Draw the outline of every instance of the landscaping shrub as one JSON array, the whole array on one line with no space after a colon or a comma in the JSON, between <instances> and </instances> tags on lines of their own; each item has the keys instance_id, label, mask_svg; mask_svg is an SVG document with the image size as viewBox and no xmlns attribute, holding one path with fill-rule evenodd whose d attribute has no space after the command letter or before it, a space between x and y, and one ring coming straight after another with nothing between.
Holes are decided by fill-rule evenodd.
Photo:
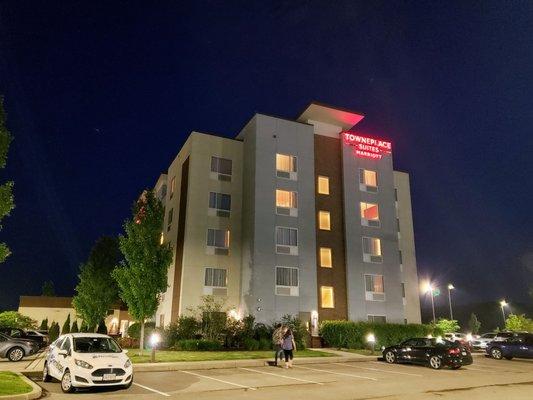
<instances>
[{"instance_id":1,"label":"landscaping shrub","mask_svg":"<svg viewBox=\"0 0 533 400\"><path fill-rule=\"evenodd\" d=\"M176 342L180 340L192 339L196 339L199 331L199 324L197 320L193 317L187 316L180 316L177 321L168 325L163 334L164 340L169 347L175 346Z\"/></svg>"},{"instance_id":2,"label":"landscaping shrub","mask_svg":"<svg viewBox=\"0 0 533 400\"><path fill-rule=\"evenodd\" d=\"M55 322L52 322L52 323L49 330L49 339L50 343L51 343L56 340L59 336L60 332L59 324Z\"/></svg>"},{"instance_id":3,"label":"landscaping shrub","mask_svg":"<svg viewBox=\"0 0 533 400\"><path fill-rule=\"evenodd\" d=\"M262 323L259 323L254 325L253 332L253 337L257 340L267 340L270 344L272 341L272 337L274 329L272 326L269 326Z\"/></svg>"},{"instance_id":4,"label":"landscaping shrub","mask_svg":"<svg viewBox=\"0 0 533 400\"><path fill-rule=\"evenodd\" d=\"M412 337L424 337L430 335L437 336L443 333L438 327L420 324L398 324L343 321L323 321L320 327L320 334L326 343L330 346L340 348L351 348L356 349L367 348L366 337L369 333L374 334L376 341L375 346L377 347L393 345Z\"/></svg>"},{"instance_id":5,"label":"landscaping shrub","mask_svg":"<svg viewBox=\"0 0 533 400\"><path fill-rule=\"evenodd\" d=\"M186 351L218 351L224 349L221 343L217 341L206 340L200 339L201 340L191 339L187 339L185 340L181 340L177 341L173 349L177 350Z\"/></svg>"},{"instance_id":6,"label":"landscaping shrub","mask_svg":"<svg viewBox=\"0 0 533 400\"><path fill-rule=\"evenodd\" d=\"M245 350L251 351L255 351L259 350L260 345L259 341L256 340L252 338L245 338L243 341L244 346Z\"/></svg>"},{"instance_id":7,"label":"landscaping shrub","mask_svg":"<svg viewBox=\"0 0 533 400\"><path fill-rule=\"evenodd\" d=\"M118 340L119 345L123 348L138 348L139 346L139 339L137 339L129 337L122 337L118 338Z\"/></svg>"},{"instance_id":8,"label":"landscaping shrub","mask_svg":"<svg viewBox=\"0 0 533 400\"><path fill-rule=\"evenodd\" d=\"M259 349L262 350L268 350L272 349L272 341L271 339L261 338L258 343L259 343Z\"/></svg>"},{"instance_id":9,"label":"landscaping shrub","mask_svg":"<svg viewBox=\"0 0 533 400\"><path fill-rule=\"evenodd\" d=\"M281 320L282 324L291 328L297 348L298 349L305 349L308 336L309 336L308 332L306 328L298 317L296 317L289 315L284 315Z\"/></svg>"}]
</instances>

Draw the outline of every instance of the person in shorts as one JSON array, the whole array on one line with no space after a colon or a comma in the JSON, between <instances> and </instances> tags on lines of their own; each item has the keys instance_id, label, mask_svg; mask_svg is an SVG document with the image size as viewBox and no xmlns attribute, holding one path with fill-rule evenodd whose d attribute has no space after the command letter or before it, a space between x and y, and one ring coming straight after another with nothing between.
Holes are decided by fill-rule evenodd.
<instances>
[{"instance_id":1,"label":"person in shorts","mask_svg":"<svg viewBox=\"0 0 533 400\"><path fill-rule=\"evenodd\" d=\"M292 368L293 358L293 352L296 351L296 346L292 330L288 328L283 336L282 346L281 346L283 350L285 359L285 368Z\"/></svg>"}]
</instances>

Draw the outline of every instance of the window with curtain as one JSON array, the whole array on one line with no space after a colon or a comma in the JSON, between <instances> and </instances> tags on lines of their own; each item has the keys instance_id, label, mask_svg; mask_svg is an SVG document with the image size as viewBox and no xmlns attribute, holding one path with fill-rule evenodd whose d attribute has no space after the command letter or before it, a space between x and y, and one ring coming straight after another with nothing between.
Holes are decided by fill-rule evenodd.
<instances>
[{"instance_id":1,"label":"window with curtain","mask_svg":"<svg viewBox=\"0 0 533 400\"><path fill-rule=\"evenodd\" d=\"M297 192L291 191L281 190L277 189L276 192L276 207L291 208L297 208Z\"/></svg>"},{"instance_id":2,"label":"window with curtain","mask_svg":"<svg viewBox=\"0 0 533 400\"><path fill-rule=\"evenodd\" d=\"M207 241L207 245L222 248L229 248L230 242L230 231L228 230L212 229L208 229Z\"/></svg>"},{"instance_id":3,"label":"window with curtain","mask_svg":"<svg viewBox=\"0 0 533 400\"><path fill-rule=\"evenodd\" d=\"M297 235L298 237L297 229L293 228L277 227L276 230L276 245L293 246L297 246L298 244Z\"/></svg>"}]
</instances>

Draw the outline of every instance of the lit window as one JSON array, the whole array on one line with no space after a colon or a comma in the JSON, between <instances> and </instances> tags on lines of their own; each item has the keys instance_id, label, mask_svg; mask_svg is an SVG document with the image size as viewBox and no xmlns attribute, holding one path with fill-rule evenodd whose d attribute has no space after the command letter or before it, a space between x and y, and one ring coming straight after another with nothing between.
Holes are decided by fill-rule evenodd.
<instances>
[{"instance_id":1,"label":"lit window","mask_svg":"<svg viewBox=\"0 0 533 400\"><path fill-rule=\"evenodd\" d=\"M277 207L288 208L297 208L297 192L288 191L282 190L276 190L276 205Z\"/></svg>"},{"instance_id":2,"label":"lit window","mask_svg":"<svg viewBox=\"0 0 533 400\"><path fill-rule=\"evenodd\" d=\"M367 220L379 221L379 212L378 205L372 203L360 202L360 208L361 218Z\"/></svg>"},{"instance_id":3,"label":"lit window","mask_svg":"<svg viewBox=\"0 0 533 400\"><path fill-rule=\"evenodd\" d=\"M331 248L327 248L321 247L320 250L320 265L321 267L332 268L332 252Z\"/></svg>"},{"instance_id":4,"label":"lit window","mask_svg":"<svg viewBox=\"0 0 533 400\"><path fill-rule=\"evenodd\" d=\"M230 244L230 231L228 230L212 229L208 229L207 241L207 245L210 246L220 248L229 248Z\"/></svg>"},{"instance_id":5,"label":"lit window","mask_svg":"<svg viewBox=\"0 0 533 400\"><path fill-rule=\"evenodd\" d=\"M231 196L227 194L212 192L210 192L209 197L209 208L226 211L230 211L231 207Z\"/></svg>"},{"instance_id":6,"label":"lit window","mask_svg":"<svg viewBox=\"0 0 533 400\"><path fill-rule=\"evenodd\" d=\"M276 167L277 171L286 172L288 173L293 172L297 172L297 163L296 158L295 156L280 154L276 154Z\"/></svg>"},{"instance_id":7,"label":"lit window","mask_svg":"<svg viewBox=\"0 0 533 400\"><path fill-rule=\"evenodd\" d=\"M211 172L217 173L222 175L231 176L232 174L232 160L213 156L211 158Z\"/></svg>"},{"instance_id":8,"label":"lit window","mask_svg":"<svg viewBox=\"0 0 533 400\"><path fill-rule=\"evenodd\" d=\"M321 307L324 308L334 308L334 292L333 287L329 287L323 286L320 288L321 292Z\"/></svg>"},{"instance_id":9,"label":"lit window","mask_svg":"<svg viewBox=\"0 0 533 400\"><path fill-rule=\"evenodd\" d=\"M294 228L276 227L276 244L283 246L297 246L298 244L297 235L298 237L298 231Z\"/></svg>"},{"instance_id":10,"label":"lit window","mask_svg":"<svg viewBox=\"0 0 533 400\"><path fill-rule=\"evenodd\" d=\"M298 268L288 267L276 267L276 285L279 286L294 287L298 287L299 280L298 273Z\"/></svg>"},{"instance_id":11,"label":"lit window","mask_svg":"<svg viewBox=\"0 0 533 400\"><path fill-rule=\"evenodd\" d=\"M329 230L331 229L330 220L330 213L327 211L319 211L319 229L324 230Z\"/></svg>"},{"instance_id":12,"label":"lit window","mask_svg":"<svg viewBox=\"0 0 533 400\"><path fill-rule=\"evenodd\" d=\"M320 194L329 195L329 178L324 176L318 176L318 193Z\"/></svg>"},{"instance_id":13,"label":"lit window","mask_svg":"<svg viewBox=\"0 0 533 400\"><path fill-rule=\"evenodd\" d=\"M364 169L359 169L360 175L360 183L364 185L372 187L376 187L378 186L377 181L377 172L375 171Z\"/></svg>"},{"instance_id":14,"label":"lit window","mask_svg":"<svg viewBox=\"0 0 533 400\"><path fill-rule=\"evenodd\" d=\"M385 316L375 315L368 315L368 322L375 323L386 323L386 318Z\"/></svg>"},{"instance_id":15,"label":"lit window","mask_svg":"<svg viewBox=\"0 0 533 400\"><path fill-rule=\"evenodd\" d=\"M378 293L384 293L383 275L365 275L365 287L367 292Z\"/></svg>"},{"instance_id":16,"label":"lit window","mask_svg":"<svg viewBox=\"0 0 533 400\"><path fill-rule=\"evenodd\" d=\"M165 233L161 232L160 239L160 245L163 245L164 241L164 234Z\"/></svg>"},{"instance_id":17,"label":"lit window","mask_svg":"<svg viewBox=\"0 0 533 400\"><path fill-rule=\"evenodd\" d=\"M211 287L227 287L227 273L226 269L206 267L208 268L205 268L204 285Z\"/></svg>"},{"instance_id":18,"label":"lit window","mask_svg":"<svg viewBox=\"0 0 533 400\"><path fill-rule=\"evenodd\" d=\"M171 180L170 189L170 199L172 198L175 190L175 178L174 176Z\"/></svg>"},{"instance_id":19,"label":"lit window","mask_svg":"<svg viewBox=\"0 0 533 400\"><path fill-rule=\"evenodd\" d=\"M372 256L377 257L381 257L382 256L381 249L381 244L380 239L376 238L367 237L363 237L363 251L364 255Z\"/></svg>"}]
</instances>

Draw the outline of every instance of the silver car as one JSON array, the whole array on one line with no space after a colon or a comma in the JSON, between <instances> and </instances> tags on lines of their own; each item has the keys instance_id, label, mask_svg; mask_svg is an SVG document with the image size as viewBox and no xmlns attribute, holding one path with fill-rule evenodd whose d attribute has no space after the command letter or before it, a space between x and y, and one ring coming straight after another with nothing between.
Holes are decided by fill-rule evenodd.
<instances>
[{"instance_id":1,"label":"silver car","mask_svg":"<svg viewBox=\"0 0 533 400\"><path fill-rule=\"evenodd\" d=\"M14 362L22 360L26 356L34 354L39 350L39 346L35 341L22 339L13 338L4 334L0 333L0 358L6 358Z\"/></svg>"}]
</instances>

